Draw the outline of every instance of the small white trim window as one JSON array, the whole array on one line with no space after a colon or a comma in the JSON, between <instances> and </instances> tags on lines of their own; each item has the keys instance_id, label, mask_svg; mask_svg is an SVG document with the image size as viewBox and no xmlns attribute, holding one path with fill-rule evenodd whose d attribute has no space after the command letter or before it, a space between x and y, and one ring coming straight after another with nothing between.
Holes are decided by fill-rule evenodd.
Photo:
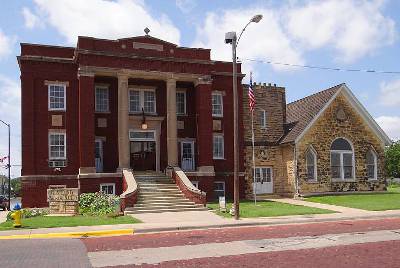
<instances>
[{"instance_id":1,"label":"small white trim window","mask_svg":"<svg viewBox=\"0 0 400 268\"><path fill-rule=\"evenodd\" d=\"M332 143L331 148L331 174L333 179L346 180L344 179L350 180L355 179L354 158L353 148L351 144L347 140L343 138L338 138Z\"/></svg>"},{"instance_id":2,"label":"small white trim window","mask_svg":"<svg viewBox=\"0 0 400 268\"><path fill-rule=\"evenodd\" d=\"M377 156L374 150L370 149L367 153L366 158L366 162L367 176L369 180L377 180Z\"/></svg>"},{"instance_id":3,"label":"small white trim window","mask_svg":"<svg viewBox=\"0 0 400 268\"><path fill-rule=\"evenodd\" d=\"M49 133L49 159L52 160L65 160L66 158L66 134L64 133Z\"/></svg>"},{"instance_id":4,"label":"small white trim window","mask_svg":"<svg viewBox=\"0 0 400 268\"><path fill-rule=\"evenodd\" d=\"M100 192L104 193L105 194L115 195L115 183L103 183L105 184L100 184Z\"/></svg>"},{"instance_id":5,"label":"small white trim window","mask_svg":"<svg viewBox=\"0 0 400 268\"><path fill-rule=\"evenodd\" d=\"M214 134L213 137L213 159L224 159L224 136L220 134Z\"/></svg>"},{"instance_id":6,"label":"small white trim window","mask_svg":"<svg viewBox=\"0 0 400 268\"><path fill-rule=\"evenodd\" d=\"M95 111L98 112L109 112L109 91L108 87L104 86L96 86L95 91Z\"/></svg>"},{"instance_id":7,"label":"small white trim window","mask_svg":"<svg viewBox=\"0 0 400 268\"><path fill-rule=\"evenodd\" d=\"M49 84L48 87L48 105L49 111L62 111L66 110L66 85L64 84Z\"/></svg>"},{"instance_id":8,"label":"small white trim window","mask_svg":"<svg viewBox=\"0 0 400 268\"><path fill-rule=\"evenodd\" d=\"M186 115L186 92L184 91L177 91L176 94L176 114L179 115Z\"/></svg>"},{"instance_id":9,"label":"small white trim window","mask_svg":"<svg viewBox=\"0 0 400 268\"><path fill-rule=\"evenodd\" d=\"M223 97L222 93L218 93L214 92L213 94L212 92L212 116L217 117L222 117L223 115Z\"/></svg>"},{"instance_id":10,"label":"small white trim window","mask_svg":"<svg viewBox=\"0 0 400 268\"><path fill-rule=\"evenodd\" d=\"M134 113L138 113L142 112L142 108L143 109L145 113L151 113L155 114L156 112L156 97L155 90L153 89L130 89L129 92L129 112Z\"/></svg>"},{"instance_id":11,"label":"small white trim window","mask_svg":"<svg viewBox=\"0 0 400 268\"><path fill-rule=\"evenodd\" d=\"M317 181L317 156L315 150L311 147L309 147L306 152L306 167L307 177L306 177L308 181Z\"/></svg>"},{"instance_id":12,"label":"small white trim window","mask_svg":"<svg viewBox=\"0 0 400 268\"><path fill-rule=\"evenodd\" d=\"M223 181L215 181L214 184L214 193L216 197L217 198L221 196L225 196L225 182Z\"/></svg>"},{"instance_id":13,"label":"small white trim window","mask_svg":"<svg viewBox=\"0 0 400 268\"><path fill-rule=\"evenodd\" d=\"M266 128L267 124L266 112L265 110L261 110L260 115L260 124L261 128Z\"/></svg>"}]
</instances>

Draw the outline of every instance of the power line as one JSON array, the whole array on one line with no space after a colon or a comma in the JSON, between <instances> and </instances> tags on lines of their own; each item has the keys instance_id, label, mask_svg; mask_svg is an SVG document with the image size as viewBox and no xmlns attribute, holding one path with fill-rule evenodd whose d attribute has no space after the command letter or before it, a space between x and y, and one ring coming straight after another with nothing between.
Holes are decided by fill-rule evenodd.
<instances>
[{"instance_id":1,"label":"power line","mask_svg":"<svg viewBox=\"0 0 400 268\"><path fill-rule=\"evenodd\" d=\"M274 65L280 65L292 67L296 67L312 69L326 70L333 71L357 72L373 73L382 74L400 74L400 71L387 71L368 69L348 69L344 68L328 67L324 66L304 65L287 63L268 61L269 60L264 60L250 59L244 58L240 60L243 61L247 61L263 63Z\"/></svg>"}]
</instances>

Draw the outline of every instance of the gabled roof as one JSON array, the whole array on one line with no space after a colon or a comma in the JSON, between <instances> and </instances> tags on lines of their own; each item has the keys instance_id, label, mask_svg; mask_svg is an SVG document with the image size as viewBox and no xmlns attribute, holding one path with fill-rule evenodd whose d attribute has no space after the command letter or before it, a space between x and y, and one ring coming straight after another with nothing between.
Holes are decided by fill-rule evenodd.
<instances>
[{"instance_id":1,"label":"gabled roof","mask_svg":"<svg viewBox=\"0 0 400 268\"><path fill-rule=\"evenodd\" d=\"M343 83L293 102L287 105L287 124L291 126L291 128L285 137L281 141L281 143L289 143L293 142L297 143L305 134L307 131L329 106L337 96L341 93L345 96L355 111L359 113L366 123L371 129L381 140L385 145L389 145L392 141L390 139L358 100L347 86Z\"/></svg>"}]
</instances>

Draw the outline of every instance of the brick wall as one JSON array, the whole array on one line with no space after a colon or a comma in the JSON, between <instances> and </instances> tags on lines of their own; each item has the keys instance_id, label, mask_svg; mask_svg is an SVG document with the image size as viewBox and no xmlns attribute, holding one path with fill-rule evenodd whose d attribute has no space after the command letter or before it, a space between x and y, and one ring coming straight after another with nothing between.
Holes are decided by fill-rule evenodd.
<instances>
[{"instance_id":1,"label":"brick wall","mask_svg":"<svg viewBox=\"0 0 400 268\"><path fill-rule=\"evenodd\" d=\"M300 193L324 192L331 191L337 192L348 191L358 191L381 190L385 190L384 157L384 148L382 144L358 114L352 108L343 95L340 95L324 113L302 139L299 143L297 152L298 156L298 174L300 186ZM356 179L353 181L337 182L331 182L330 157L330 147L333 141L341 136L351 141L354 148L355 160L355 169ZM317 183L306 182L306 170L305 153L309 145L312 145L317 154L318 178ZM372 148L377 152L378 158L378 181L368 181L366 167L366 152ZM343 121L337 119L336 114L339 109L343 109L347 119Z\"/></svg>"}]
</instances>

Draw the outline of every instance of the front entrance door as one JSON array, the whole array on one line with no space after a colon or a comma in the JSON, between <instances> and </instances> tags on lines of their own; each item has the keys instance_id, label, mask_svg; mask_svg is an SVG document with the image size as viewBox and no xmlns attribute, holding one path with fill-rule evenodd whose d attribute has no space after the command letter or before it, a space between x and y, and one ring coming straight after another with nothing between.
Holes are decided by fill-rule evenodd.
<instances>
[{"instance_id":1,"label":"front entrance door","mask_svg":"<svg viewBox=\"0 0 400 268\"><path fill-rule=\"evenodd\" d=\"M256 181L255 185L256 189L255 190L256 194L266 194L273 193L273 179L272 168L270 167L256 167L255 170L255 181Z\"/></svg>"},{"instance_id":2,"label":"front entrance door","mask_svg":"<svg viewBox=\"0 0 400 268\"><path fill-rule=\"evenodd\" d=\"M96 139L95 142L95 162L96 172L101 173L99 172L103 172L103 141L100 139Z\"/></svg>"},{"instance_id":3,"label":"front entrance door","mask_svg":"<svg viewBox=\"0 0 400 268\"><path fill-rule=\"evenodd\" d=\"M195 169L194 154L194 142L192 141L182 141L181 144L181 166L182 170L189 171L191 171Z\"/></svg>"},{"instance_id":4,"label":"front entrance door","mask_svg":"<svg viewBox=\"0 0 400 268\"><path fill-rule=\"evenodd\" d=\"M135 170L139 171L152 170L156 170L156 143L153 141L134 141L132 142L131 143L131 167Z\"/></svg>"}]
</instances>

